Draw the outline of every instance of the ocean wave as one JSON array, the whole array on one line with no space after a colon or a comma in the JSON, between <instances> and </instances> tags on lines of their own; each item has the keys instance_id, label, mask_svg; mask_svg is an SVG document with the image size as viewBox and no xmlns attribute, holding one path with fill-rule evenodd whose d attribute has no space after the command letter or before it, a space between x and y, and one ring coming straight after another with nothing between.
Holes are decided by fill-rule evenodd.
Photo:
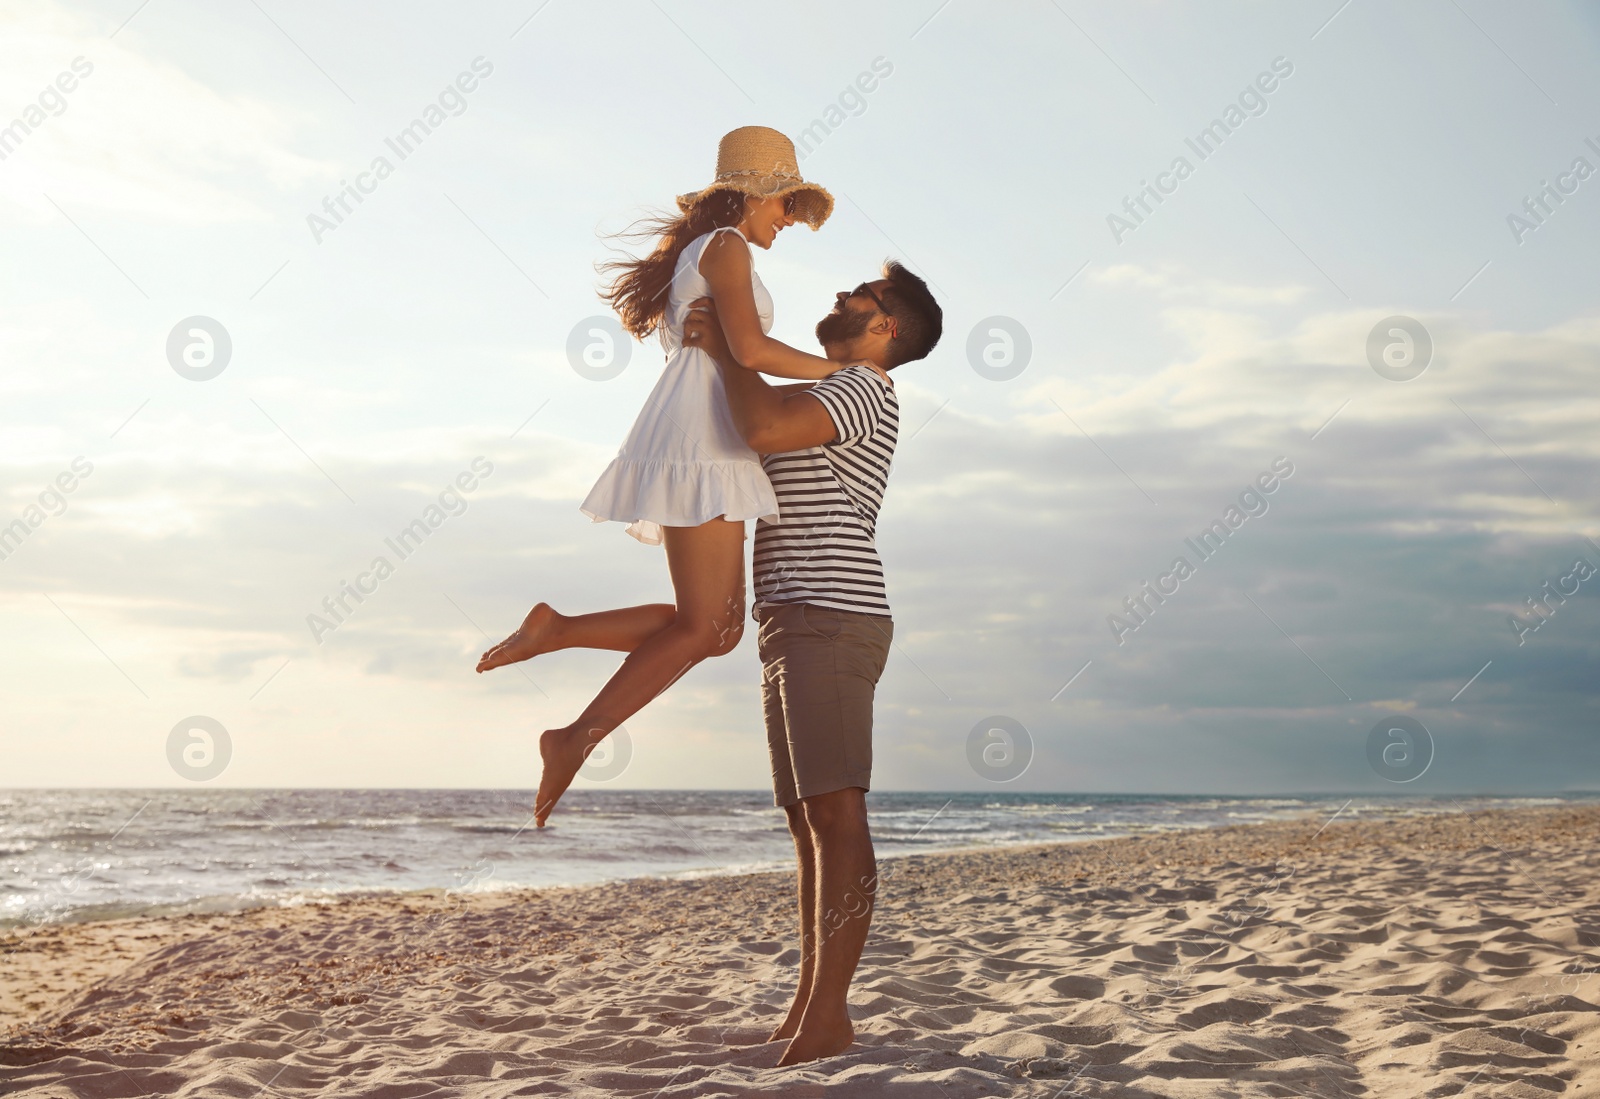
<instances>
[{"instance_id":1,"label":"ocean wave","mask_svg":"<svg viewBox=\"0 0 1600 1099\"><path fill-rule=\"evenodd\" d=\"M163 800L111 843L145 797L84 792L6 792L8 821L0 845L7 873L0 888L0 926L170 913L231 911L266 905L323 903L342 896L446 891L491 892L649 877L716 876L792 868L792 847L783 817L757 792L574 791L549 830L537 831L522 813L527 792L349 791L260 791L247 796L223 790L159 792ZM874 792L869 801L871 831L885 859L964 850L1085 842L1122 836L1173 833L1220 826L1248 826L1285 818L1391 819L1486 808L1592 801L1596 795L1443 798L1399 795L1208 796L999 794L991 790L965 793ZM94 868L87 876L75 872L87 856Z\"/></svg>"}]
</instances>

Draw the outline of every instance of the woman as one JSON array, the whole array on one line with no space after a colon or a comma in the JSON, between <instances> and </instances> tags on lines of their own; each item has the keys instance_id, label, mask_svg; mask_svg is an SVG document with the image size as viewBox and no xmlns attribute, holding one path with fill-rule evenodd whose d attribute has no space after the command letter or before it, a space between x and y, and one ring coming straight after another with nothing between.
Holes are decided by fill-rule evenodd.
<instances>
[{"instance_id":1,"label":"woman","mask_svg":"<svg viewBox=\"0 0 1600 1099\"><path fill-rule=\"evenodd\" d=\"M786 378L816 381L842 367L766 336L772 322L772 300L754 270L748 245L769 249L780 231L800 220L817 230L830 214L834 202L826 190L800 178L791 141L773 129L743 126L722 137L715 179L709 188L677 198L680 216L647 222L631 236L658 239L649 256L604 265L617 275L604 294L629 333L641 340L657 330L669 355L665 369L623 445L581 507L595 521L626 521L627 532L645 544L664 544L676 601L566 617L540 602L511 636L481 655L479 672L556 650L576 647L624 651L630 655L573 724L540 735L543 770L535 807L540 828L593 746L698 662L733 650L741 637L745 610L744 545L746 520L777 518L776 497L758 458L735 429L717 366L705 351L683 345L682 333L692 300L713 297L728 346L743 367Z\"/></svg>"}]
</instances>

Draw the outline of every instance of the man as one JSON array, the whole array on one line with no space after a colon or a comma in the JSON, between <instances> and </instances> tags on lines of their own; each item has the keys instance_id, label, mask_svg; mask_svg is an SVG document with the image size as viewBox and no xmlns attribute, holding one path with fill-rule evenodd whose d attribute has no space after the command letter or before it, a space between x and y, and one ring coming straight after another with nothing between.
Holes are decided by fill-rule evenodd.
<instances>
[{"instance_id":1,"label":"man","mask_svg":"<svg viewBox=\"0 0 1600 1099\"><path fill-rule=\"evenodd\" d=\"M838 295L833 310L816 325L816 335L830 360L851 364L819 382L774 387L730 357L710 298L700 300L685 327L685 342L705 349L719 362L734 423L761 459L778 498L780 521L757 523L753 563L764 710L776 803L785 809L799 864L801 967L795 998L786 1018L769 1040L789 1039L780 1066L843 1053L854 1041L845 998L864 945L878 882L864 798L870 784L873 693L888 656L893 626L873 534L897 439L898 407L890 371L928 355L942 333L942 311L922 280L891 260L880 278Z\"/></svg>"}]
</instances>

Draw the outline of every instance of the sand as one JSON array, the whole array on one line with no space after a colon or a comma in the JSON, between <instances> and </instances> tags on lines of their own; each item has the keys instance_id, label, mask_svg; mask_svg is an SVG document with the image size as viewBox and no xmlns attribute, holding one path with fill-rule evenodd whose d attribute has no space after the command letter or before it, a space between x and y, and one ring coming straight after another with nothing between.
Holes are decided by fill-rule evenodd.
<instances>
[{"instance_id":1,"label":"sand","mask_svg":"<svg viewBox=\"0 0 1600 1099\"><path fill-rule=\"evenodd\" d=\"M885 860L879 910L851 999L859 1043L840 1058L777 1070L778 1046L761 1043L786 1006L793 975L791 876L770 874L465 896L412 894L218 916L139 919L37 929L0 938L0 1093L36 1096L818 1096L1471 1096L1600 1095L1600 807L1555 807L1351 823L1318 819L1134 839Z\"/></svg>"}]
</instances>

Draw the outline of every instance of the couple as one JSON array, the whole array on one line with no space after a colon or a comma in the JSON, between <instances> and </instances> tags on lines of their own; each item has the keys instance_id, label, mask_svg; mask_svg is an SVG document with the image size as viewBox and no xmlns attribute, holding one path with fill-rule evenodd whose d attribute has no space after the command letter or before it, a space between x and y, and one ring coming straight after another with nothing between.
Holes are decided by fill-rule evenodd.
<instances>
[{"instance_id":1,"label":"couple","mask_svg":"<svg viewBox=\"0 0 1600 1099\"><path fill-rule=\"evenodd\" d=\"M791 141L773 129L743 126L721 139L714 183L677 199L680 215L645 223L636 236L657 241L649 256L605 265L616 276L604 294L631 335L641 339L658 330L668 354L665 370L622 446L581 507L593 520L620 520L641 543L664 544L675 601L568 616L540 602L511 636L482 655L479 672L563 648L604 648L630 654L574 724L541 734L542 773L534 811L540 828L594 746L701 660L733 650L743 630L745 521L757 519L753 560L763 703L776 803L785 809L798 858L802 962L796 995L786 1019L769 1040L789 1039L781 1066L839 1054L854 1041L845 998L866 936L877 880L864 797L870 782L873 697L888 654L893 626L873 536L897 438L898 406L890 370L926 356L942 335L942 312L922 280L892 261L873 279L842 293L815 328L826 357L813 356L771 338L772 300L753 268L750 244L768 250L782 230L801 220L817 230L833 210L829 192L800 178ZM797 383L768 385L761 373Z\"/></svg>"}]
</instances>

